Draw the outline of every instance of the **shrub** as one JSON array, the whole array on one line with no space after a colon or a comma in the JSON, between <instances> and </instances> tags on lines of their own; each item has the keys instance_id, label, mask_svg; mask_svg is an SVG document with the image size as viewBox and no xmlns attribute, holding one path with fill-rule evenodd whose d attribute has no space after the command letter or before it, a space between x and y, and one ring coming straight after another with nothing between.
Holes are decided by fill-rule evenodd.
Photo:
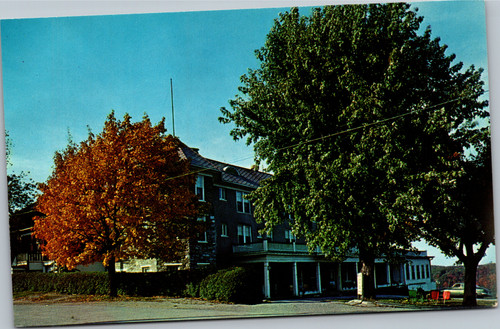
<instances>
[{"instance_id":1,"label":"shrub","mask_svg":"<svg viewBox=\"0 0 500 329\"><path fill-rule=\"evenodd\" d=\"M262 300L261 288L259 284L255 279L256 275L252 275L252 271L249 270L242 267L236 267L232 268L224 269L208 276L202 280L199 286L199 296L208 300L215 300L224 302L245 303L251 304L259 302Z\"/></svg>"},{"instance_id":2,"label":"shrub","mask_svg":"<svg viewBox=\"0 0 500 329\"><path fill-rule=\"evenodd\" d=\"M399 285L401 286L396 286L384 287L376 288L376 294L379 295L393 295L408 296L409 293L408 286L404 285Z\"/></svg>"},{"instance_id":3,"label":"shrub","mask_svg":"<svg viewBox=\"0 0 500 329\"><path fill-rule=\"evenodd\" d=\"M191 282L192 283L188 283L184 292L184 295L188 297L200 297L200 284Z\"/></svg>"}]
</instances>

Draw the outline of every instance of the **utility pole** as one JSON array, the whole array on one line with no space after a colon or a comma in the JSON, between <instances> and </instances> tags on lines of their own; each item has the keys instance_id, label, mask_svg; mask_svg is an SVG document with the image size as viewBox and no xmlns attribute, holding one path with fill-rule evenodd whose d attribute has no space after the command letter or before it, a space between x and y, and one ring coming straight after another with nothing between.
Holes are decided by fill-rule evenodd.
<instances>
[{"instance_id":1,"label":"utility pole","mask_svg":"<svg viewBox=\"0 0 500 329\"><path fill-rule=\"evenodd\" d=\"M175 127L174 112L174 108L173 91L173 85L172 78L170 79L171 91L171 98L172 116L172 121L173 135L175 138Z\"/></svg>"}]
</instances>

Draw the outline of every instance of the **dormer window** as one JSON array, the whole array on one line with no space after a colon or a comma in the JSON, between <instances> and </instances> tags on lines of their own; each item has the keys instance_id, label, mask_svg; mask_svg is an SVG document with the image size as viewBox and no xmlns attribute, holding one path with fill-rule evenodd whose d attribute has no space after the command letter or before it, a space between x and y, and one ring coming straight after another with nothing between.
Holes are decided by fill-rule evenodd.
<instances>
[{"instance_id":1,"label":"dormer window","mask_svg":"<svg viewBox=\"0 0 500 329\"><path fill-rule=\"evenodd\" d=\"M240 176L240 174L238 170L234 167L231 166L227 166L223 168L223 171L226 173L230 174L234 176Z\"/></svg>"}]
</instances>

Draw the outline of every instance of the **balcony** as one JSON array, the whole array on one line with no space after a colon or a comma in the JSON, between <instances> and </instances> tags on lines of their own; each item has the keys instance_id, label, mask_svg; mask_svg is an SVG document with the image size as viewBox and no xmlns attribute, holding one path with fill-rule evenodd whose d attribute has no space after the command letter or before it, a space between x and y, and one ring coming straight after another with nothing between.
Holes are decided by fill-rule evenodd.
<instances>
[{"instance_id":1,"label":"balcony","mask_svg":"<svg viewBox=\"0 0 500 329\"><path fill-rule=\"evenodd\" d=\"M233 246L233 253L237 254L238 253L282 253L305 254L311 254L306 244L286 243L279 243L269 242L266 240L261 241L263 242L241 245L237 245ZM318 248L316 248L313 253L316 254L320 254L321 250Z\"/></svg>"},{"instance_id":2,"label":"balcony","mask_svg":"<svg viewBox=\"0 0 500 329\"><path fill-rule=\"evenodd\" d=\"M40 262L48 259L44 258L41 253L21 253L23 254L18 254L16 258L18 263L25 262L25 263L29 261L30 262Z\"/></svg>"}]
</instances>

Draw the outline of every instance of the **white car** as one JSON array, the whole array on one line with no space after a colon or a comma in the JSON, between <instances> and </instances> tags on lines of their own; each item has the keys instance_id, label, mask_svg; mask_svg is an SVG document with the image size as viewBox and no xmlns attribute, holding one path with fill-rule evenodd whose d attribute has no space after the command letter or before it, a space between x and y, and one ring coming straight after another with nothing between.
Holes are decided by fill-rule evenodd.
<instances>
[{"instance_id":1,"label":"white car","mask_svg":"<svg viewBox=\"0 0 500 329\"><path fill-rule=\"evenodd\" d=\"M450 288L444 289L443 292L448 291L450 292L450 297L452 298L459 297L463 297L464 295L464 290L465 286L464 283L456 283ZM490 293L488 289L484 288L485 287L476 286L476 295L478 298L485 297L489 297Z\"/></svg>"}]
</instances>

